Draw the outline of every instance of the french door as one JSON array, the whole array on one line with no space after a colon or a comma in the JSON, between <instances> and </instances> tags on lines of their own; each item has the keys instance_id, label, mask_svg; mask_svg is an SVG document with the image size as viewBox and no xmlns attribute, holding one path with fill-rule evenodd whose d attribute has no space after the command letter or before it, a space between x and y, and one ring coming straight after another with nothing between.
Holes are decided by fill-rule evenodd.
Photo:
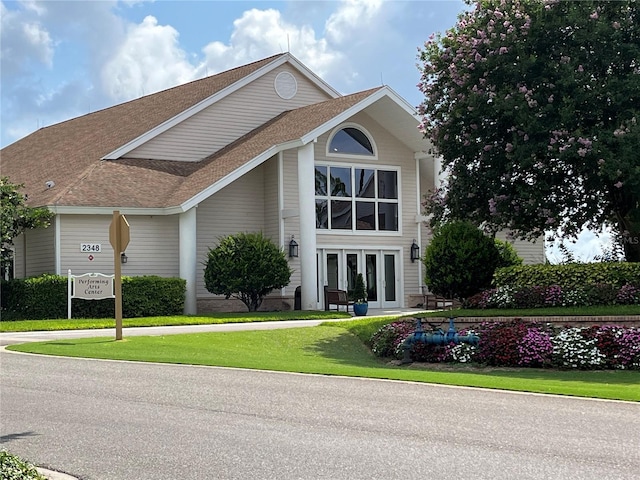
<instances>
[{"instance_id":1,"label":"french door","mask_svg":"<svg viewBox=\"0 0 640 480\"><path fill-rule=\"evenodd\" d=\"M400 255L398 251L382 250L320 249L318 253L319 265L318 273L319 279L318 286L319 308L324 308L322 291L325 284L330 288L337 288L351 292L354 287L357 274L362 273L366 284L369 308L391 308L400 306L401 291L399 261Z\"/></svg>"}]
</instances>

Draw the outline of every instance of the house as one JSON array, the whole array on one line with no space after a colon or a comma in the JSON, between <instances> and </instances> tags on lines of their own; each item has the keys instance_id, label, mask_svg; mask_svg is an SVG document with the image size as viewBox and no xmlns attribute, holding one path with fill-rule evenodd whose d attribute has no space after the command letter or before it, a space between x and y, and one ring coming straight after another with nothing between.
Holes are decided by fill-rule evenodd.
<instances>
[{"instance_id":1,"label":"house","mask_svg":"<svg viewBox=\"0 0 640 480\"><path fill-rule=\"evenodd\" d=\"M187 280L186 313L237 309L240 303L210 294L204 286L203 271L208 249L216 245L220 237L240 232L261 231L288 252L289 243L297 243L299 255L288 258L293 272L290 285L264 302L264 308L292 309L296 287L300 286L302 309L323 309L323 285L350 290L358 272L365 274L371 308L405 307L422 301L422 263L412 258L412 245L423 251L429 240L420 209L421 198L438 180L437 160L429 153L430 145L418 131L418 119L413 108L386 85L349 95L339 94L288 52L44 128L2 149L0 171L14 183L24 183L30 206L47 206L56 216L50 228L28 231L15 241L15 277L22 277L48 273L113 273L113 256L108 231L114 209L126 215L132 232L122 270L124 275L178 276ZM522 243L517 246L529 262L542 260L542 245Z\"/></svg>"}]
</instances>

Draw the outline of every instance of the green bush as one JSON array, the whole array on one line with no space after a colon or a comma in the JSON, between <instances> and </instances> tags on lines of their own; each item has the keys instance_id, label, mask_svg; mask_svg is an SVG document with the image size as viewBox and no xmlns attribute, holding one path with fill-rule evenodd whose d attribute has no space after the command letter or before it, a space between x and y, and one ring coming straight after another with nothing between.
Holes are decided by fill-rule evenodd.
<instances>
[{"instance_id":1,"label":"green bush","mask_svg":"<svg viewBox=\"0 0 640 480\"><path fill-rule=\"evenodd\" d=\"M270 240L259 233L240 233L222 238L218 246L210 250L204 273L205 285L208 291L214 294L223 295L228 299L232 297L237 298L245 304L249 311L256 311L260 306L265 296L273 290L282 288L289 284L292 271L289 267L287 259L283 251Z\"/></svg>"},{"instance_id":2,"label":"green bush","mask_svg":"<svg viewBox=\"0 0 640 480\"><path fill-rule=\"evenodd\" d=\"M496 268L500 262L500 255L493 239L489 238L473 225L467 222L453 222L444 225L435 230L434 235L425 253L423 261L425 268L425 283L433 293L450 298L464 299L490 286Z\"/></svg>"},{"instance_id":3,"label":"green bush","mask_svg":"<svg viewBox=\"0 0 640 480\"><path fill-rule=\"evenodd\" d=\"M46 480L46 478L39 473L33 465L4 450L0 450L0 478L3 480Z\"/></svg>"},{"instance_id":4,"label":"green bush","mask_svg":"<svg viewBox=\"0 0 640 480\"><path fill-rule=\"evenodd\" d=\"M10 318L38 319L67 318L68 279L64 276L46 274L41 276L24 279L15 279L1 284L2 309L3 314L8 313ZM167 278L155 276L142 276L138 277L122 277L123 317L128 318L156 316L178 315L183 313L186 284L185 280L178 278ZM72 303L72 318L113 318L115 314L114 299L88 300L73 298Z\"/></svg>"},{"instance_id":5,"label":"green bush","mask_svg":"<svg viewBox=\"0 0 640 480\"><path fill-rule=\"evenodd\" d=\"M497 268L503 268L512 266L523 265L523 258L519 257L516 250L511 243L498 239L494 239L495 245L498 250L500 258Z\"/></svg>"},{"instance_id":6,"label":"green bush","mask_svg":"<svg viewBox=\"0 0 640 480\"><path fill-rule=\"evenodd\" d=\"M611 262L611 263L572 264L560 265L545 264L533 265L523 265L497 269L494 275L494 283L496 287L508 286L517 289L525 287L549 287L556 284L564 289L578 289L587 286L604 285L619 288L626 284L640 285L640 263Z\"/></svg>"}]
</instances>

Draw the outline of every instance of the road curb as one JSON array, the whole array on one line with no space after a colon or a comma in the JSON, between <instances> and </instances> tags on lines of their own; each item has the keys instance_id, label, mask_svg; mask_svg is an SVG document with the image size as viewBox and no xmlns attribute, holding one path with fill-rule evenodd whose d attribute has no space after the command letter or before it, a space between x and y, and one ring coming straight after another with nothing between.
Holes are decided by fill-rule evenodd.
<instances>
[{"instance_id":1,"label":"road curb","mask_svg":"<svg viewBox=\"0 0 640 480\"><path fill-rule=\"evenodd\" d=\"M72 476L65 473L55 471L40 467L36 467L37 471L44 476L49 480L78 480L77 477Z\"/></svg>"}]
</instances>

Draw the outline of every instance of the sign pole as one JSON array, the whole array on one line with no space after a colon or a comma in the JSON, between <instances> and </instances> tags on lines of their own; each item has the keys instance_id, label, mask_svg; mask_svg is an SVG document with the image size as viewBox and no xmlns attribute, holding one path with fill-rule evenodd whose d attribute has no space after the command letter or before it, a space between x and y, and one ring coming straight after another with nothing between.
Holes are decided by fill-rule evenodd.
<instances>
[{"instance_id":1,"label":"sign pole","mask_svg":"<svg viewBox=\"0 0 640 480\"><path fill-rule=\"evenodd\" d=\"M114 231L113 239L115 244L112 244L114 253L114 272L115 276L114 280L115 292L115 308L116 340L122 340L122 292L121 269L121 262L120 258L121 252L121 228L120 215L119 211L114 211L113 214L112 227Z\"/></svg>"},{"instance_id":2,"label":"sign pole","mask_svg":"<svg viewBox=\"0 0 640 480\"><path fill-rule=\"evenodd\" d=\"M119 211L113 211L113 217L109 229L109 234L110 242L114 252L114 280L116 340L122 340L122 291L121 268L121 255L128 246L130 239L130 228L125 216L120 214Z\"/></svg>"}]
</instances>

